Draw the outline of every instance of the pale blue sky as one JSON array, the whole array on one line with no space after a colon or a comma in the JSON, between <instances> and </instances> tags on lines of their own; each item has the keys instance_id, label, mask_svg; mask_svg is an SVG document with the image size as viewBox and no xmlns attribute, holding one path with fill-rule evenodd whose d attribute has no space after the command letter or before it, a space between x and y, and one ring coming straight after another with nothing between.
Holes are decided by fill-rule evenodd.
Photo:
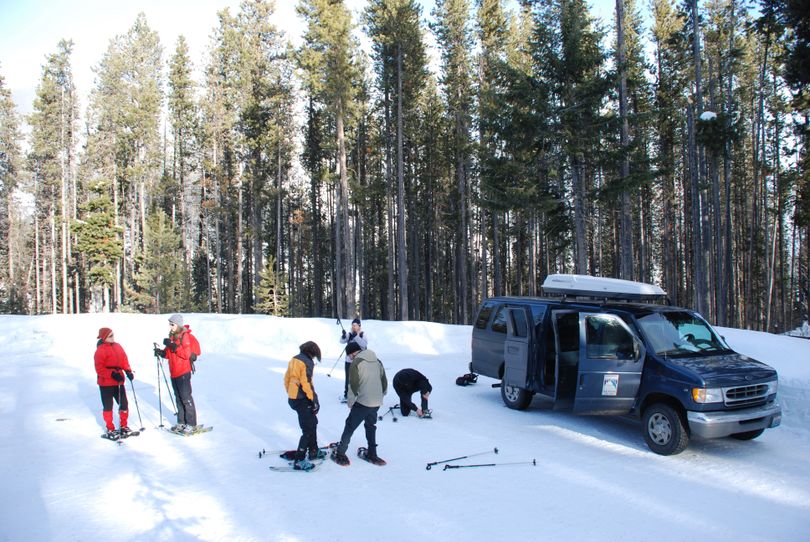
<instances>
[{"instance_id":1,"label":"pale blue sky","mask_svg":"<svg viewBox=\"0 0 810 542\"><path fill-rule=\"evenodd\" d=\"M126 32L132 25L139 12L144 12L151 28L158 32L164 49L164 60L170 57L179 34L183 34L188 42L195 65L199 68L212 30L217 24L216 13L228 6L234 14L238 9L240 0L132 0L128 1L90 0L0 0L0 73L11 90L19 113L29 114L36 87L46 56L55 52L60 38L71 39L75 42L72 61L76 86L81 98L82 110L86 105L86 98L94 83L93 67L98 64L111 39ZM296 0L276 0L277 24L294 38L301 34L303 25L295 14ZM615 0L591 0L595 15L600 18L611 17L615 4ZM354 13L359 13L366 4L366 0L345 0ZM434 0L420 0L424 7L423 16L429 16Z\"/></svg>"}]
</instances>

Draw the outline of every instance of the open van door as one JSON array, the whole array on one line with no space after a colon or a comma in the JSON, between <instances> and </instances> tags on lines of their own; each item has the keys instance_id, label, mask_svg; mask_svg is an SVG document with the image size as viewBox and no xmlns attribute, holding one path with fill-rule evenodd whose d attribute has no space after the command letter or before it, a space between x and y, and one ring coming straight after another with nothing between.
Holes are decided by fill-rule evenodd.
<instances>
[{"instance_id":1,"label":"open van door","mask_svg":"<svg viewBox=\"0 0 810 542\"><path fill-rule=\"evenodd\" d=\"M501 387L501 393L504 403L511 408L521 410L526 408L530 404L533 393L528 389L531 360L535 349L531 313L529 307L511 307L506 310L507 330L507 335L504 345L504 372Z\"/></svg>"},{"instance_id":2,"label":"open van door","mask_svg":"<svg viewBox=\"0 0 810 542\"><path fill-rule=\"evenodd\" d=\"M505 361L503 383L523 388L527 388L530 361L533 350L533 342L531 322L531 315L528 309L523 307L509 307L507 311L507 335L504 345L504 363Z\"/></svg>"},{"instance_id":3,"label":"open van door","mask_svg":"<svg viewBox=\"0 0 810 542\"><path fill-rule=\"evenodd\" d=\"M641 341L621 318L615 314L581 312L579 316L580 343L579 360L574 407L573 412L583 414L621 414L628 413L634 405L640 384L645 356L645 350Z\"/></svg>"}]
</instances>

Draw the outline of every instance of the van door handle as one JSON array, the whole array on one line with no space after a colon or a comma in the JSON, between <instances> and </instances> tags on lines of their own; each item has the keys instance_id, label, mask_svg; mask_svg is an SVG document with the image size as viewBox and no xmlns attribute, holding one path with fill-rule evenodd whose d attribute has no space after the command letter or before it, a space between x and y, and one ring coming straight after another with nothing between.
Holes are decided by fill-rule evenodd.
<instances>
[{"instance_id":1,"label":"van door handle","mask_svg":"<svg viewBox=\"0 0 810 542\"><path fill-rule=\"evenodd\" d=\"M507 352L511 354L514 353L518 352L518 348L513 346L508 346L507 348Z\"/></svg>"}]
</instances>

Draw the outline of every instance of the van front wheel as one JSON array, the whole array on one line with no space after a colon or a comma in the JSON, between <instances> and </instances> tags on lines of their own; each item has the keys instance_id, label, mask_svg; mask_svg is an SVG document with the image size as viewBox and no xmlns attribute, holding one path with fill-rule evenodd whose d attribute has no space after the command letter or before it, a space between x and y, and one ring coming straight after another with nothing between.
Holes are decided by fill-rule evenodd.
<instances>
[{"instance_id":1,"label":"van front wheel","mask_svg":"<svg viewBox=\"0 0 810 542\"><path fill-rule=\"evenodd\" d=\"M664 403L655 403L645 411L643 417L644 437L649 448L654 452L661 455L674 455L682 452L688 445L689 437L682 418L676 410Z\"/></svg>"},{"instance_id":2,"label":"van front wheel","mask_svg":"<svg viewBox=\"0 0 810 542\"><path fill-rule=\"evenodd\" d=\"M521 410L525 410L531 402L533 394L525 389L515 386L511 386L507 385L502 382L500 387L502 399L506 406L512 409Z\"/></svg>"}]
</instances>

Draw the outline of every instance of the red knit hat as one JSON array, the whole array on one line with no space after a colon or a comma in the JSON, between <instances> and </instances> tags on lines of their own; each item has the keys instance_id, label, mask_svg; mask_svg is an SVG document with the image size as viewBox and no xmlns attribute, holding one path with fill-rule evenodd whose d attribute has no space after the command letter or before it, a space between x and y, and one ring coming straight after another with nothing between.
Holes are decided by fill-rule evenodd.
<instances>
[{"instance_id":1,"label":"red knit hat","mask_svg":"<svg viewBox=\"0 0 810 542\"><path fill-rule=\"evenodd\" d=\"M106 340L107 337L113 333L112 328L103 327L99 329L98 336L97 338L102 340Z\"/></svg>"}]
</instances>

